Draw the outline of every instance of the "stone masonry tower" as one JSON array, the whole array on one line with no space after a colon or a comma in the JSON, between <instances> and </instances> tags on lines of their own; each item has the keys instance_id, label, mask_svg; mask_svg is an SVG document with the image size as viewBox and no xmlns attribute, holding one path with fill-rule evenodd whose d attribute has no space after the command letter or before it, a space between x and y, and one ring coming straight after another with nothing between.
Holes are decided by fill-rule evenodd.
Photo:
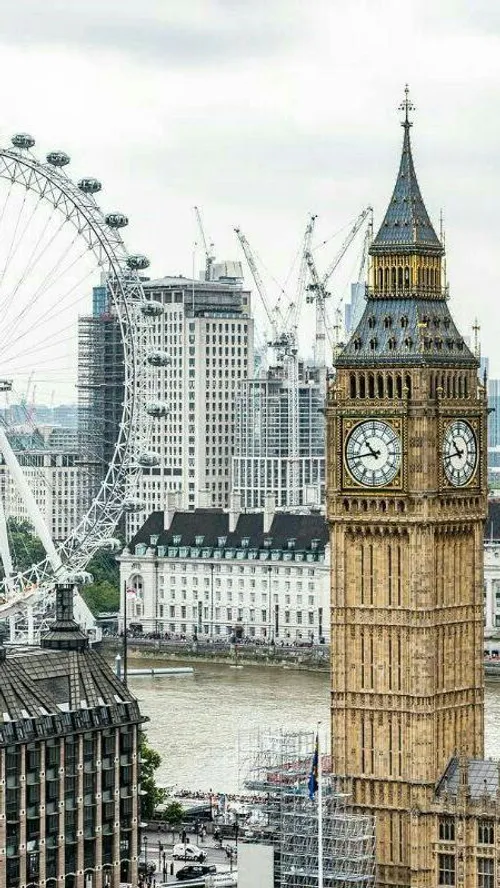
<instances>
[{"instance_id":1,"label":"stone masonry tower","mask_svg":"<svg viewBox=\"0 0 500 888\"><path fill-rule=\"evenodd\" d=\"M429 817L435 786L452 756L483 757L483 589L482 566L483 526L486 508L486 395L477 375L478 362L466 346L450 315L443 265L444 249L432 226L419 189L411 151L409 113L412 109L407 90L403 110L403 148L396 184L384 219L371 247L371 275L363 318L337 361L337 375L329 390L327 410L327 509L332 549L332 746L334 769L347 783L355 805L376 814L379 885L425 886L434 884Z\"/></svg>"}]
</instances>

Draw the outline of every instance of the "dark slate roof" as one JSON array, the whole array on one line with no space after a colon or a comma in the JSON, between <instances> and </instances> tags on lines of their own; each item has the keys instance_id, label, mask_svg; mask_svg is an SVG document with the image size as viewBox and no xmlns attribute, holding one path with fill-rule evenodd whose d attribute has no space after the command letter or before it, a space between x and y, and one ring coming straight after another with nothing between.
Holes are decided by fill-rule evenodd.
<instances>
[{"instance_id":1,"label":"dark slate roof","mask_svg":"<svg viewBox=\"0 0 500 888\"><path fill-rule=\"evenodd\" d=\"M73 619L73 585L61 584L56 589L56 618L52 629L42 638L42 647L16 647L6 650L0 642L0 745L95 728L131 723L141 723L142 719L135 699L113 672L101 655L88 647L88 640Z\"/></svg>"},{"instance_id":2,"label":"dark slate roof","mask_svg":"<svg viewBox=\"0 0 500 888\"><path fill-rule=\"evenodd\" d=\"M263 513L240 513L234 532L229 532L229 514L218 509L198 509L190 512L176 512L167 531L164 530L164 512L154 512L130 542L130 550L133 552L136 545L142 543L150 545L151 536L159 536L156 545L172 547L174 536L181 536L181 546L196 546L196 537L204 536L203 547L217 547L219 537L227 537L225 548L241 548L241 539L249 539L248 548L262 548L266 539L272 538L272 549L288 549L288 540L295 539L295 550L311 549L311 540L319 540L319 544L323 549L328 541L328 529L324 516L317 514L294 514L282 512L275 512L269 533L263 534Z\"/></svg>"},{"instance_id":3,"label":"dark slate roof","mask_svg":"<svg viewBox=\"0 0 500 888\"><path fill-rule=\"evenodd\" d=\"M411 123L405 121L404 125L404 138L400 166L393 194L380 229L370 248L370 254L379 254L405 251L429 253L436 255L442 255L444 251L430 220L419 188L411 151L410 132Z\"/></svg>"},{"instance_id":4,"label":"dark slate roof","mask_svg":"<svg viewBox=\"0 0 500 888\"><path fill-rule=\"evenodd\" d=\"M391 298L380 300L369 297L358 326L336 361L337 366L363 365L367 366L410 365L457 365L471 367L477 366L478 362L466 345L454 322L445 299Z\"/></svg>"},{"instance_id":5,"label":"dark slate roof","mask_svg":"<svg viewBox=\"0 0 500 888\"><path fill-rule=\"evenodd\" d=\"M497 791L499 784L499 763L491 760L485 760L467 759L465 765L465 773L467 777L468 790L473 799L478 799L485 795L494 795ZM446 793L451 796L456 796L462 779L461 764L458 758L454 757L450 761L436 788L436 793L438 797Z\"/></svg>"}]
</instances>

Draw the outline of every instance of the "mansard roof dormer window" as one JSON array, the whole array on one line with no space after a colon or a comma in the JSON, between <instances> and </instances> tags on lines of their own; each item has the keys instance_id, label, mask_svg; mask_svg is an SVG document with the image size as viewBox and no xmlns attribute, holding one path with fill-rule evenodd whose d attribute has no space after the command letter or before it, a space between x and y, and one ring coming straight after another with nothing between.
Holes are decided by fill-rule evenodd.
<instances>
[{"instance_id":1,"label":"mansard roof dormer window","mask_svg":"<svg viewBox=\"0 0 500 888\"><path fill-rule=\"evenodd\" d=\"M362 341L360 337L356 337L354 340L354 347L356 351L359 351L360 350L362 345Z\"/></svg>"},{"instance_id":2,"label":"mansard roof dormer window","mask_svg":"<svg viewBox=\"0 0 500 888\"><path fill-rule=\"evenodd\" d=\"M378 341L376 338L372 338L369 343L370 347L371 350L374 351L376 350L378 345Z\"/></svg>"},{"instance_id":3,"label":"mansard roof dormer window","mask_svg":"<svg viewBox=\"0 0 500 888\"><path fill-rule=\"evenodd\" d=\"M395 337L390 337L392 338L389 338L387 343L389 351L395 351L397 347L397 341Z\"/></svg>"},{"instance_id":4,"label":"mansard roof dormer window","mask_svg":"<svg viewBox=\"0 0 500 888\"><path fill-rule=\"evenodd\" d=\"M384 326L386 329L390 329L392 327L393 321L392 317L390 316L386 316L384 319Z\"/></svg>"},{"instance_id":5,"label":"mansard roof dormer window","mask_svg":"<svg viewBox=\"0 0 500 888\"><path fill-rule=\"evenodd\" d=\"M376 324L376 319L373 315L368 318L368 327L371 329L375 328Z\"/></svg>"}]
</instances>

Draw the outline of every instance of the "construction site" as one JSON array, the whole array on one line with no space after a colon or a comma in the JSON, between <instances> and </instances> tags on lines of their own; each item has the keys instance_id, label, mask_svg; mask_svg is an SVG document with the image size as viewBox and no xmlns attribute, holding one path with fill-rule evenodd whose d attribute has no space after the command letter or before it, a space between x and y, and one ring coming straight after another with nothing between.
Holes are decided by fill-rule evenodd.
<instances>
[{"instance_id":1,"label":"construction site","mask_svg":"<svg viewBox=\"0 0 500 888\"><path fill-rule=\"evenodd\" d=\"M368 888L375 885L375 825L372 817L358 813L350 806L348 794L339 791L335 777L332 773L330 755L321 755L320 770L321 790L311 799L308 787L316 740L315 732L268 731L260 733L246 743L240 744L240 777L246 791L251 793L250 829L247 833L247 841L273 848L274 861L273 888L308 888L320 884L325 888Z\"/></svg>"}]
</instances>

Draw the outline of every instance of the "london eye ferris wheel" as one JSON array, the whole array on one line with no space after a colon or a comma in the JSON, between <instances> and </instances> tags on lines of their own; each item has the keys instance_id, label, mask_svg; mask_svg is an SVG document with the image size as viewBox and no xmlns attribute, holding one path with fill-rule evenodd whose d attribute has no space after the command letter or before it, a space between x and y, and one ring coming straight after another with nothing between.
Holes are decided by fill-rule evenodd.
<instances>
[{"instance_id":1,"label":"london eye ferris wheel","mask_svg":"<svg viewBox=\"0 0 500 888\"><path fill-rule=\"evenodd\" d=\"M140 275L150 264L145 256L128 254L120 233L129 221L122 212L102 212L96 200L102 184L89 176L74 183L67 173L70 158L64 151L52 151L41 161L34 154L35 139L26 134L16 134L10 147L0 149L0 388L6 403L22 400L19 394L34 376L40 399L75 400L77 381L77 318L87 309L91 288L101 280L105 288L108 311L120 333L123 405L110 456L100 471L101 480L82 514L63 540L54 540L26 470L21 466L14 435L7 422L8 410L3 408L0 425L0 458L4 474L4 493L7 476L25 515L43 544L44 556L27 569L20 569L9 544L8 509L0 496L0 555L4 572L0 585L0 620L8 616L13 621L28 606L44 609L56 580L79 580L91 557L102 547L116 548L115 529L124 512L142 509L134 488L142 468L154 464L155 458L148 448L149 433L155 416L162 415L162 405L151 397L151 369L168 363L168 356L152 346L151 320L164 310L161 305L145 298Z\"/></svg>"}]
</instances>

